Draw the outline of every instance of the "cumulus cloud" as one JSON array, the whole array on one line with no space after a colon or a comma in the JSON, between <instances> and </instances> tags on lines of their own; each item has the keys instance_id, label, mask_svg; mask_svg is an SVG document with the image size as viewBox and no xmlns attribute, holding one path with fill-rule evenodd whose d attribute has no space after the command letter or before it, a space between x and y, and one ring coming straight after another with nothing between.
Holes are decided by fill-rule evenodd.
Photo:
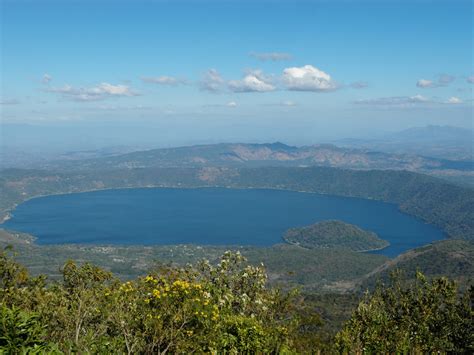
<instances>
[{"instance_id":1,"label":"cumulus cloud","mask_svg":"<svg viewBox=\"0 0 474 355\"><path fill-rule=\"evenodd\" d=\"M431 80L423 79L421 79L417 81L416 86L420 88L432 88L437 86L435 82Z\"/></svg>"},{"instance_id":2,"label":"cumulus cloud","mask_svg":"<svg viewBox=\"0 0 474 355\"><path fill-rule=\"evenodd\" d=\"M371 105L390 106L403 106L408 105L425 104L433 101L428 98L421 95L415 95L413 96L399 96L387 97L368 99L359 100L355 101L355 104Z\"/></svg>"},{"instance_id":3,"label":"cumulus cloud","mask_svg":"<svg viewBox=\"0 0 474 355\"><path fill-rule=\"evenodd\" d=\"M447 86L455 80L455 77L451 75L447 74L440 74L436 80L421 79L417 81L416 86L420 88L426 89L427 88L436 88L443 87Z\"/></svg>"},{"instance_id":4,"label":"cumulus cloud","mask_svg":"<svg viewBox=\"0 0 474 355\"><path fill-rule=\"evenodd\" d=\"M271 78L263 74L263 72L259 70L255 70L250 72L244 76L241 80L232 80L228 82L228 86L231 91L236 92L266 92L275 90L276 88L271 82Z\"/></svg>"},{"instance_id":5,"label":"cumulus cloud","mask_svg":"<svg viewBox=\"0 0 474 355\"><path fill-rule=\"evenodd\" d=\"M83 102L92 101L97 101L102 100L113 97L135 96L139 95L128 86L119 84L115 85L104 82L96 86L87 88L79 87L77 88L70 85L64 85L63 87L46 89L45 91L59 94L68 99L75 101Z\"/></svg>"},{"instance_id":6,"label":"cumulus cloud","mask_svg":"<svg viewBox=\"0 0 474 355\"><path fill-rule=\"evenodd\" d=\"M296 102L289 100L282 100L282 101L270 103L266 103L262 104L263 106L276 107L294 107L298 105Z\"/></svg>"},{"instance_id":7,"label":"cumulus cloud","mask_svg":"<svg viewBox=\"0 0 474 355\"><path fill-rule=\"evenodd\" d=\"M474 75L472 76L467 77L467 82L471 84L474 84Z\"/></svg>"},{"instance_id":8,"label":"cumulus cloud","mask_svg":"<svg viewBox=\"0 0 474 355\"><path fill-rule=\"evenodd\" d=\"M0 105L15 105L20 104L20 101L16 99L10 99L6 98L8 99L0 99Z\"/></svg>"},{"instance_id":9,"label":"cumulus cloud","mask_svg":"<svg viewBox=\"0 0 474 355\"><path fill-rule=\"evenodd\" d=\"M464 102L459 98L457 97L451 97L444 103L451 104L460 104Z\"/></svg>"},{"instance_id":10,"label":"cumulus cloud","mask_svg":"<svg viewBox=\"0 0 474 355\"><path fill-rule=\"evenodd\" d=\"M158 77L142 77L141 80L146 83L149 83L163 85L176 86L181 84L185 84L188 82L184 79L182 79L170 76L160 76Z\"/></svg>"},{"instance_id":11,"label":"cumulus cloud","mask_svg":"<svg viewBox=\"0 0 474 355\"><path fill-rule=\"evenodd\" d=\"M208 70L200 81L198 86L203 90L213 92L220 92L227 91L236 93L257 92L268 92L278 90L325 92L332 91L338 89L339 85L332 79L330 75L319 69L311 65L307 65L300 67L291 67L284 69L282 75L268 75L259 70L248 70L240 80L225 80L216 69L212 69ZM360 81L351 84L352 87L360 89L369 86L366 82Z\"/></svg>"},{"instance_id":12,"label":"cumulus cloud","mask_svg":"<svg viewBox=\"0 0 474 355\"><path fill-rule=\"evenodd\" d=\"M363 89L368 87L369 86L367 82L363 81L358 81L350 84L350 87L354 89Z\"/></svg>"},{"instance_id":13,"label":"cumulus cloud","mask_svg":"<svg viewBox=\"0 0 474 355\"><path fill-rule=\"evenodd\" d=\"M445 100L438 98L430 98L420 95L416 95L412 96L400 96L388 97L376 98L370 99L358 100L353 103L358 104L365 105L382 106L405 107L428 106L432 106L449 104L453 105L462 104L465 102L463 100L457 97L451 97Z\"/></svg>"},{"instance_id":14,"label":"cumulus cloud","mask_svg":"<svg viewBox=\"0 0 474 355\"><path fill-rule=\"evenodd\" d=\"M207 104L200 106L203 108L234 108L238 107L238 103L235 101L230 101L226 103Z\"/></svg>"},{"instance_id":15,"label":"cumulus cloud","mask_svg":"<svg viewBox=\"0 0 474 355\"><path fill-rule=\"evenodd\" d=\"M302 67L292 67L284 69L282 79L285 86L288 90L298 91L302 91L325 92L337 89L337 84L332 79L330 75L319 69L311 65L306 65Z\"/></svg>"},{"instance_id":16,"label":"cumulus cloud","mask_svg":"<svg viewBox=\"0 0 474 355\"><path fill-rule=\"evenodd\" d=\"M209 69L203 76L199 83L201 90L212 92L217 92L221 91L224 87L225 81L220 74L216 69Z\"/></svg>"},{"instance_id":17,"label":"cumulus cloud","mask_svg":"<svg viewBox=\"0 0 474 355\"><path fill-rule=\"evenodd\" d=\"M96 109L106 111L123 111L128 110L126 111L137 110L149 110L152 108L148 106L138 105L125 106L109 105L101 105L94 108Z\"/></svg>"},{"instance_id":18,"label":"cumulus cloud","mask_svg":"<svg viewBox=\"0 0 474 355\"><path fill-rule=\"evenodd\" d=\"M52 76L46 73L45 73L42 78L41 82L44 84L49 84L47 83L51 82L52 78Z\"/></svg>"},{"instance_id":19,"label":"cumulus cloud","mask_svg":"<svg viewBox=\"0 0 474 355\"><path fill-rule=\"evenodd\" d=\"M280 52L266 52L260 53L252 52L251 51L250 56L255 58L261 61L275 61L273 62L280 61L292 60L292 55L288 53Z\"/></svg>"}]
</instances>

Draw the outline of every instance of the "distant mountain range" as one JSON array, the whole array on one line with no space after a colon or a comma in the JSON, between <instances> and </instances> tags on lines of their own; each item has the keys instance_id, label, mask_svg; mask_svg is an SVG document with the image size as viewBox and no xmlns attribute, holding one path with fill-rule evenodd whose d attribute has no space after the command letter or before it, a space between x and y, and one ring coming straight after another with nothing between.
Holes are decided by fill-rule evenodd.
<instances>
[{"instance_id":1,"label":"distant mountain range","mask_svg":"<svg viewBox=\"0 0 474 355\"><path fill-rule=\"evenodd\" d=\"M124 146L105 149L71 152L36 160L23 159L21 155L11 155L13 160L3 159L1 167L37 168L62 171L94 170L132 168L182 168L229 167L233 168L274 166L287 167L302 167L317 166L364 170L377 169L406 170L424 173L444 178L463 185L474 186L474 159L472 155L473 135L471 130L446 126L428 126L419 128L413 128L388 135L382 139L365 140L357 139L347 139L336 142L339 146L331 144L320 144L299 147L287 145L279 142L259 144L237 143L225 143L145 150Z\"/></svg>"},{"instance_id":2,"label":"distant mountain range","mask_svg":"<svg viewBox=\"0 0 474 355\"><path fill-rule=\"evenodd\" d=\"M340 146L347 147L367 149L392 153L403 154L414 154L452 160L464 160L473 161L474 134L474 130L457 127L429 125L431 126L409 128L399 132L388 134L380 138L374 139L344 139L333 142Z\"/></svg>"},{"instance_id":3,"label":"distant mountain range","mask_svg":"<svg viewBox=\"0 0 474 355\"><path fill-rule=\"evenodd\" d=\"M72 160L62 160L51 162L49 167L75 169L169 167L248 166L322 166L341 167L355 169L391 169L422 170L445 169L470 170L473 165L468 163L404 154L394 154L372 151L365 149L342 148L327 144L300 147L290 146L278 142L265 144L254 144L228 143L171 148L156 149L90 159Z\"/></svg>"},{"instance_id":4,"label":"distant mountain range","mask_svg":"<svg viewBox=\"0 0 474 355\"><path fill-rule=\"evenodd\" d=\"M280 166L287 167L300 167L317 166L364 170L377 169L406 170L420 172L438 176L468 179L474 177L474 161L458 161L427 157L409 154L398 154L378 152L367 149L343 148L327 144L298 147L286 145L277 141L276 143L260 144L227 143L173 148L156 149L90 159L72 160L68 159L44 163L43 168L62 171L93 170L132 168L176 168L231 167L235 168L246 167Z\"/></svg>"}]
</instances>

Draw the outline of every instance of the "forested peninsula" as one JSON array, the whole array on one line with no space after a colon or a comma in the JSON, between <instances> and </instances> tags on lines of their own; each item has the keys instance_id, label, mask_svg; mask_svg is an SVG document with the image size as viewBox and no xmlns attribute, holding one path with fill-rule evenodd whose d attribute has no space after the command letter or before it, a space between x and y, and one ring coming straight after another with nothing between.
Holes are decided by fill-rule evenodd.
<instances>
[{"instance_id":1,"label":"forested peninsula","mask_svg":"<svg viewBox=\"0 0 474 355\"><path fill-rule=\"evenodd\" d=\"M337 220L329 220L316 223L308 226L291 228L286 232L283 238L286 242L310 249L320 249L343 248L358 252L377 250L383 249L389 245L388 242L380 238L374 233L360 228L354 225Z\"/></svg>"}]
</instances>

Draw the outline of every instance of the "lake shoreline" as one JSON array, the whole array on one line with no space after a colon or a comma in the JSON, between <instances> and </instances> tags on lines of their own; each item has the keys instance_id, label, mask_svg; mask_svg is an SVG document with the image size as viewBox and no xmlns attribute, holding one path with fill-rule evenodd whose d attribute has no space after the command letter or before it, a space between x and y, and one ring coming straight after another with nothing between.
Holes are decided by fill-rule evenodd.
<instances>
[{"instance_id":1,"label":"lake shoreline","mask_svg":"<svg viewBox=\"0 0 474 355\"><path fill-rule=\"evenodd\" d=\"M143 190L148 189L157 189L156 193L160 195L164 193L167 198L172 198L169 191L172 190L176 190L184 192L189 190L200 191L191 195L192 196L200 196L205 200L207 200L207 195L205 194L211 193L211 202L214 194L214 199L212 203L221 203L215 199L220 197L224 191L225 192L224 196L234 196L230 198L232 198L234 202L240 200L241 197L235 194L238 191L257 191L254 195L253 193L243 195L246 202L252 195L261 196L258 198L269 199L275 202L279 207L286 206L285 203L281 204L280 202L276 202L282 197L284 199L280 201L287 201L286 199L290 199L289 201L299 208L304 208L304 203L315 203L320 207L312 212L308 210L307 214L314 216L310 218L306 214L306 221L312 223L324 220L325 219L340 219L334 209L339 204L345 205L352 201L348 206L352 206L353 203L355 207L360 205L359 210L366 210L368 206L372 206L370 201L387 207L386 211L396 211L397 216L406 216L404 217L396 217L399 218L410 218L406 221L411 220L413 225L416 225L416 223L420 223L421 221L415 217L407 214L399 210L395 204L387 203L382 201L365 199L366 198L353 197L325 194L313 192L303 191L297 191L285 189L277 188L244 188L240 187L236 188L229 186L221 187L223 186L215 187L204 186L196 187L187 187L177 186L167 187L161 186L157 187L153 186L148 186L143 188L139 187L116 188L100 189L85 191L65 193L61 193L42 196L36 196L29 199L29 200L36 199L40 197L60 196L81 195L88 193L115 191L124 191L137 190L138 192L142 191L141 195L139 193L140 198L147 198L148 193L144 194ZM215 233L210 235L208 241L204 244L199 241L194 241L188 240L189 233L183 235L175 241L169 239L170 235L166 235L167 225L163 233L161 229L157 229L153 227L147 229L147 231L160 230L159 239L155 239L159 242L150 241L150 232L146 232L143 238L148 239L148 241L135 243L126 242L123 244L130 245L139 245L143 244L150 245L183 244L181 243L187 244L189 243L199 245L246 245L269 246L277 244L283 242L287 243L283 238L283 231L277 234L273 233L273 235L277 235L277 237L273 237L268 235L267 231L262 240L257 231L256 234L258 241L256 245L250 235L255 235L254 232L250 232L250 234L246 232L239 237L235 239L231 239L228 243L225 240L223 241L216 239ZM6 223L1 225L3 228L11 230L19 230L34 235L38 233L16 227L15 229L15 224ZM101 235L97 237L97 241L91 242L94 244L110 244L110 242L106 240L111 238L106 235ZM270 191L279 191L289 193L289 195L284 195L280 197L280 195L264 194L259 193L258 191L263 192ZM125 218L125 216L121 217L120 218L120 214L116 215L116 211L112 211L108 218L118 218L124 220L127 218L131 218L136 220L138 216L135 217L131 216ZM356 250L358 252L372 252L379 251L385 249L392 244L388 244L385 246L380 248L376 248L365 250L360 251ZM326 211L326 207L322 208L320 204L325 202L323 201L330 201L333 211L330 210ZM433 240L441 240L442 238L437 237L429 240L426 238L420 239L420 243L429 243ZM315 199L306 197L298 197L294 194L301 194L307 195L306 196L310 195L315 196ZM284 228L291 228L302 224L299 222L292 224L288 225ZM241 223L235 220L229 225L232 230L232 224L240 227ZM224 239L232 235L225 232L225 228L221 224L221 229L224 228L224 232L220 235L225 235ZM352 217L345 221L358 225L357 220L358 217L354 220L351 221ZM183 224L183 222L175 222L174 223L172 219L165 222L169 225L173 225L173 223ZM72 234L70 237L59 244L66 244L70 243L69 239L74 238ZM117 237L119 238L116 242L112 242L111 244L120 244L120 238L125 238L122 234ZM346 216L351 216L350 207L346 207L344 213L350 213ZM234 213L230 209L223 218L231 218L227 216ZM367 225L372 217L367 217L367 216L363 218L367 219L366 220L365 225ZM128 199L122 194L114 197L119 199L123 198ZM371 208L375 210L369 213L379 213L375 211L377 211L380 206L375 209L375 205ZM433 230L440 230L434 226L423 223L425 226L426 224L428 228L432 227L436 229ZM394 253L391 251L387 251L387 253L381 253L383 254L392 257L390 253ZM179 194L180 198L185 198L186 194ZM53 242L46 242L46 244L57 244L59 243ZM264 211L268 208L274 208L270 206L268 206L263 208ZM268 221L263 220L263 224L267 223L267 227L269 225ZM324 217L327 213L331 214L328 218ZM178 207L181 206L182 202L177 202ZM303 205L301 207L299 202L294 201L302 201ZM397 248L401 248L403 253L403 247L397 246ZM135 210L139 207L130 207ZM130 197L134 195L134 193L130 193ZM201 235L206 232L201 231L200 230ZM247 238L249 241L247 242L243 241ZM414 244L413 244L415 248L419 244ZM320 196L323 200L320 199L316 196ZM196 237L198 238L199 234L197 232ZM382 236L383 239L387 239L383 235ZM108 198L106 199L110 199L110 193ZM161 239L164 235L165 239ZM337 200L332 200L333 197ZM229 191L230 195L226 193ZM147 206L153 206L151 205L144 205ZM206 192L207 189L210 192ZM154 198L152 195L150 198ZM58 201L53 203L59 203ZM151 207L145 207L148 209ZM153 213L153 209L152 211L149 213ZM80 215L78 218L82 218ZM205 219L208 217L204 217L204 221ZM78 222L76 219L76 225ZM116 222L112 222L113 225ZM270 225L274 225L271 222ZM188 228L193 228L192 226ZM77 242L72 242L75 244ZM431 234L432 232L427 233ZM176 204L174 207L176 208ZM279 228L278 226L275 228ZM389 212L382 212L387 213Z\"/></svg>"}]
</instances>

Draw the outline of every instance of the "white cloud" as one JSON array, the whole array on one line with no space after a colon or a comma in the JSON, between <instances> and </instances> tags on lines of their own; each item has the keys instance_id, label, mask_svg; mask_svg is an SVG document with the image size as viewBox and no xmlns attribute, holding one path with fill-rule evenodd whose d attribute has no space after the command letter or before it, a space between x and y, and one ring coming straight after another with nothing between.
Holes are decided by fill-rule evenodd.
<instances>
[{"instance_id":1,"label":"white cloud","mask_svg":"<svg viewBox=\"0 0 474 355\"><path fill-rule=\"evenodd\" d=\"M416 86L420 88L426 89L427 88L436 88L448 86L449 84L455 80L455 77L451 75L447 74L440 74L437 78L436 80L421 79L417 81Z\"/></svg>"},{"instance_id":2,"label":"white cloud","mask_svg":"<svg viewBox=\"0 0 474 355\"><path fill-rule=\"evenodd\" d=\"M460 104L464 102L459 98L457 97L451 97L444 103L451 104Z\"/></svg>"},{"instance_id":3,"label":"white cloud","mask_svg":"<svg viewBox=\"0 0 474 355\"><path fill-rule=\"evenodd\" d=\"M284 69L283 74L283 82L288 90L300 91L304 91L325 92L337 89L337 85L327 73L311 65L306 65L302 67L292 67Z\"/></svg>"},{"instance_id":4,"label":"white cloud","mask_svg":"<svg viewBox=\"0 0 474 355\"><path fill-rule=\"evenodd\" d=\"M76 88L66 84L63 87L46 89L47 92L56 93L60 94L64 97L74 101L86 102L87 101L95 101L102 100L113 97L134 96L139 95L135 91L131 90L129 86L120 84L116 85L110 84L105 82L96 86L87 88L81 88L83 87Z\"/></svg>"},{"instance_id":5,"label":"white cloud","mask_svg":"<svg viewBox=\"0 0 474 355\"><path fill-rule=\"evenodd\" d=\"M45 73L42 78L41 82L44 84L48 84L52 79L52 76L46 73Z\"/></svg>"},{"instance_id":6,"label":"white cloud","mask_svg":"<svg viewBox=\"0 0 474 355\"><path fill-rule=\"evenodd\" d=\"M170 76L160 76L158 77L142 77L141 80L146 83L150 83L162 85L176 86L182 84L187 84L186 80Z\"/></svg>"},{"instance_id":7,"label":"white cloud","mask_svg":"<svg viewBox=\"0 0 474 355\"><path fill-rule=\"evenodd\" d=\"M99 105L101 106L97 106L96 109L101 110L107 111L111 111L140 110L148 110L152 108L148 106L138 105L127 106L107 105Z\"/></svg>"},{"instance_id":8,"label":"white cloud","mask_svg":"<svg viewBox=\"0 0 474 355\"><path fill-rule=\"evenodd\" d=\"M401 106L423 104L430 103L433 101L428 98L424 96L420 95L416 95L412 96L403 96L385 97L379 98L358 100L354 102L357 104L371 105L392 106Z\"/></svg>"},{"instance_id":9,"label":"white cloud","mask_svg":"<svg viewBox=\"0 0 474 355\"><path fill-rule=\"evenodd\" d=\"M16 99L0 99L0 105L15 105L20 104L20 101Z\"/></svg>"},{"instance_id":10,"label":"white cloud","mask_svg":"<svg viewBox=\"0 0 474 355\"><path fill-rule=\"evenodd\" d=\"M250 56L255 58L261 61L283 61L290 60L292 59L292 55L288 53L280 52L266 52L260 53L252 52L251 51Z\"/></svg>"},{"instance_id":11,"label":"white cloud","mask_svg":"<svg viewBox=\"0 0 474 355\"><path fill-rule=\"evenodd\" d=\"M424 96L417 94L418 95L410 96L409 98L412 102L421 103L430 102L431 100Z\"/></svg>"},{"instance_id":12,"label":"white cloud","mask_svg":"<svg viewBox=\"0 0 474 355\"><path fill-rule=\"evenodd\" d=\"M437 84L431 80L421 79L417 81L416 86L420 88L432 88L437 86Z\"/></svg>"},{"instance_id":13,"label":"white cloud","mask_svg":"<svg viewBox=\"0 0 474 355\"><path fill-rule=\"evenodd\" d=\"M228 86L231 91L236 92L266 92L275 90L276 88L271 82L271 78L266 76L260 70L256 70L248 73L243 79L239 80L232 80L228 82Z\"/></svg>"},{"instance_id":14,"label":"white cloud","mask_svg":"<svg viewBox=\"0 0 474 355\"><path fill-rule=\"evenodd\" d=\"M125 85L114 85L107 83L102 83L97 86L97 87L92 89L93 91L98 93L99 94L103 94L123 96L135 96L131 91L129 87Z\"/></svg>"},{"instance_id":15,"label":"white cloud","mask_svg":"<svg viewBox=\"0 0 474 355\"><path fill-rule=\"evenodd\" d=\"M450 104L454 105L458 104L462 104L465 102L463 100L457 97L451 97L445 100L438 98L428 98L424 96L420 95L415 95L413 96L402 96L386 97L370 99L358 100L353 103L358 104L380 106L405 107L425 106L429 106L433 107L437 105L441 105Z\"/></svg>"},{"instance_id":16,"label":"white cloud","mask_svg":"<svg viewBox=\"0 0 474 355\"><path fill-rule=\"evenodd\" d=\"M268 75L259 70L251 70L245 73L242 79L236 80L225 80L216 69L211 69L206 72L199 83L201 90L213 92L222 92L227 90L235 93L258 92L270 92L279 89L294 91L328 92L338 89L339 85L332 79L330 75L319 69L311 65L306 65L302 67L292 67L284 69L281 76ZM367 82L359 81L350 85L354 88L364 88L368 86Z\"/></svg>"},{"instance_id":17,"label":"white cloud","mask_svg":"<svg viewBox=\"0 0 474 355\"><path fill-rule=\"evenodd\" d=\"M199 83L201 90L212 92L219 92L223 89L225 82L221 75L220 74L216 69L209 69L204 75L200 82Z\"/></svg>"},{"instance_id":18,"label":"white cloud","mask_svg":"<svg viewBox=\"0 0 474 355\"><path fill-rule=\"evenodd\" d=\"M233 108L231 109L238 107L238 103L237 102L232 100L233 101L229 101L226 103L207 104L202 105L201 108L208 109L208 108L212 109L217 108Z\"/></svg>"},{"instance_id":19,"label":"white cloud","mask_svg":"<svg viewBox=\"0 0 474 355\"><path fill-rule=\"evenodd\" d=\"M471 84L474 84L474 75L472 76L467 77L467 82Z\"/></svg>"},{"instance_id":20,"label":"white cloud","mask_svg":"<svg viewBox=\"0 0 474 355\"><path fill-rule=\"evenodd\" d=\"M289 100L282 100L282 101L270 103L266 103L262 104L263 106L276 107L294 107L298 105L296 102Z\"/></svg>"}]
</instances>

